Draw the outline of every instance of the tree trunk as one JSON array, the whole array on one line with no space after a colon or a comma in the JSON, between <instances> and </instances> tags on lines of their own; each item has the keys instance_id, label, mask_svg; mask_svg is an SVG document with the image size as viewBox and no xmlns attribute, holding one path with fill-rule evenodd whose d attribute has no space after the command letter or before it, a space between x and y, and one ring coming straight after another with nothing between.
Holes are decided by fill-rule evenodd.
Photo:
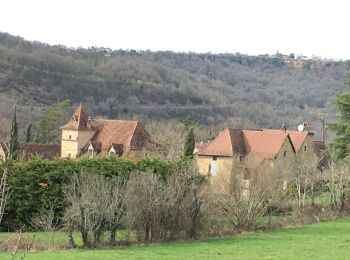
<instances>
[{"instance_id":1,"label":"tree trunk","mask_svg":"<svg viewBox=\"0 0 350 260\"><path fill-rule=\"evenodd\" d=\"M116 243L116 237L117 227L111 227L110 232L110 237L109 242L112 246L113 245Z\"/></svg>"},{"instance_id":2,"label":"tree trunk","mask_svg":"<svg viewBox=\"0 0 350 260\"><path fill-rule=\"evenodd\" d=\"M83 228L81 228L81 233L82 237L83 245L84 248L88 248L90 245L88 237L88 232Z\"/></svg>"},{"instance_id":3,"label":"tree trunk","mask_svg":"<svg viewBox=\"0 0 350 260\"><path fill-rule=\"evenodd\" d=\"M70 227L68 231L68 243L70 248L76 248L76 246L73 236L73 229Z\"/></svg>"}]
</instances>

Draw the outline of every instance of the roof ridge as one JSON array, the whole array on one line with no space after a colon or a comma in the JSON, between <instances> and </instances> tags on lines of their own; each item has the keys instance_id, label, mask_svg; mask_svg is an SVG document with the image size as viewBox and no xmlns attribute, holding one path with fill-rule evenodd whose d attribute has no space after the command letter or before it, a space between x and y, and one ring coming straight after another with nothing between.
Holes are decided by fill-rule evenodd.
<instances>
[{"instance_id":1,"label":"roof ridge","mask_svg":"<svg viewBox=\"0 0 350 260\"><path fill-rule=\"evenodd\" d=\"M129 122L133 122L140 123L140 121L138 120L134 120L118 119L110 119L98 118L94 120L99 121L116 121Z\"/></svg>"}]
</instances>

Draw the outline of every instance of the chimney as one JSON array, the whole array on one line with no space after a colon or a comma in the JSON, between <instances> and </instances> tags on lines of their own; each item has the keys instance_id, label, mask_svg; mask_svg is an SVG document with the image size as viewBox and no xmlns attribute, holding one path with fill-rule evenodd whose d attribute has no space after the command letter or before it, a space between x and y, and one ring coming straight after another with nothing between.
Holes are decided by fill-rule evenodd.
<instances>
[{"instance_id":1,"label":"chimney","mask_svg":"<svg viewBox=\"0 0 350 260\"><path fill-rule=\"evenodd\" d=\"M286 132L287 130L287 128L284 123L281 128L282 131Z\"/></svg>"},{"instance_id":2,"label":"chimney","mask_svg":"<svg viewBox=\"0 0 350 260\"><path fill-rule=\"evenodd\" d=\"M308 122L304 122L303 124L304 128L304 131L308 131L309 129L309 123Z\"/></svg>"}]
</instances>

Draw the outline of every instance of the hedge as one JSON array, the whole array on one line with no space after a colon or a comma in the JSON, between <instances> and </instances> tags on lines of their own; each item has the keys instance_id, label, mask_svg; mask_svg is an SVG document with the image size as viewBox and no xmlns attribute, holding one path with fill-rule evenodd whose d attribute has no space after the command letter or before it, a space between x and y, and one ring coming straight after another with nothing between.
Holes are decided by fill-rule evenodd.
<instances>
[{"instance_id":1,"label":"hedge","mask_svg":"<svg viewBox=\"0 0 350 260\"><path fill-rule=\"evenodd\" d=\"M61 190L62 184L69 180L69 176L75 173L93 172L97 174L102 174L108 177L124 175L126 179L133 170L145 171L150 170L157 174L161 178L165 178L171 166L171 162L154 159L145 159L137 162L125 159L104 157L105 158L85 158L77 160L57 159L49 161L36 158L30 161L22 163L17 163L13 165L9 178L10 196L8 200L2 225L2 230L13 230L23 225L29 229L31 216L36 213L43 207L54 206L57 219L62 217L66 204L65 206Z\"/></svg>"}]
</instances>

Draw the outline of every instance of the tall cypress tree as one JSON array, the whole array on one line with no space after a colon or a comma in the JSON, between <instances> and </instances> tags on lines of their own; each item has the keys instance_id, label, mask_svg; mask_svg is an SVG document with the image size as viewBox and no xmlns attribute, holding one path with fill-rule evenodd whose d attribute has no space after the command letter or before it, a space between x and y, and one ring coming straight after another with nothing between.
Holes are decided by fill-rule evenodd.
<instances>
[{"instance_id":1,"label":"tall cypress tree","mask_svg":"<svg viewBox=\"0 0 350 260\"><path fill-rule=\"evenodd\" d=\"M184 157L193 158L193 152L195 147L195 143L194 132L193 128L189 128L185 137L184 150Z\"/></svg>"},{"instance_id":2,"label":"tall cypress tree","mask_svg":"<svg viewBox=\"0 0 350 260\"><path fill-rule=\"evenodd\" d=\"M17 160L18 156L19 145L18 134L18 127L16 117L16 107L13 115L11 131L10 135L9 154L9 158L15 160Z\"/></svg>"},{"instance_id":3,"label":"tall cypress tree","mask_svg":"<svg viewBox=\"0 0 350 260\"><path fill-rule=\"evenodd\" d=\"M32 123L30 123L27 128L26 131L26 138L25 142L28 143L30 143L31 139L31 133Z\"/></svg>"}]
</instances>

